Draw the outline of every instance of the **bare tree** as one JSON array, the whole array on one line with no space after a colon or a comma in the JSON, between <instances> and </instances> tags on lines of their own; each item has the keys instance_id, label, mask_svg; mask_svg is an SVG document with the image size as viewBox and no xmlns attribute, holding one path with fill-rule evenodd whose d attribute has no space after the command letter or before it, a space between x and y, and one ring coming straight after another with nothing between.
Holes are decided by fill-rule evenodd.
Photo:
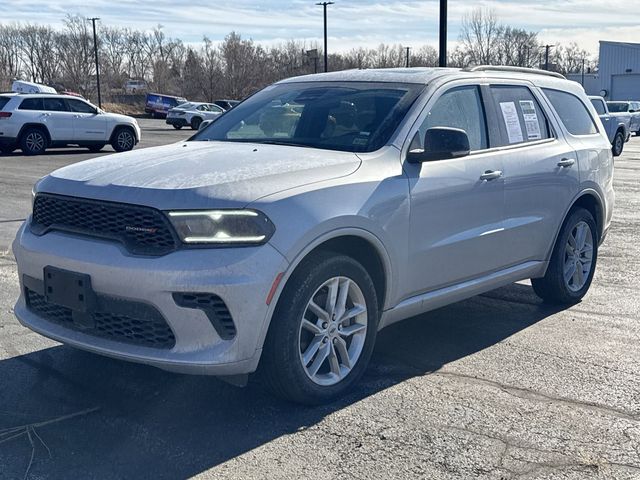
<instances>
[{"instance_id":1,"label":"bare tree","mask_svg":"<svg viewBox=\"0 0 640 480\"><path fill-rule=\"evenodd\" d=\"M463 17L460 37L462 47L468 58L468 62L472 64L494 64L498 63L501 38L503 34L504 28L498 21L497 17L494 11L490 9L476 8Z\"/></svg>"}]
</instances>

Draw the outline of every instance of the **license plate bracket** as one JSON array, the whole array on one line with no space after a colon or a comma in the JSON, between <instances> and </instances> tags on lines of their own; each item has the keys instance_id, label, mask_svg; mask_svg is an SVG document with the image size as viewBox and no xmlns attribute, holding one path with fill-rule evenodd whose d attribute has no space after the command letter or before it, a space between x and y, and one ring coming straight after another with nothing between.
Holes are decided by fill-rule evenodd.
<instances>
[{"instance_id":1,"label":"license plate bracket","mask_svg":"<svg viewBox=\"0 0 640 480\"><path fill-rule=\"evenodd\" d=\"M86 313L94 308L96 299L95 293L92 288L90 275L70 271L47 265L44 269L44 293L47 302L66 307L74 311Z\"/></svg>"}]
</instances>

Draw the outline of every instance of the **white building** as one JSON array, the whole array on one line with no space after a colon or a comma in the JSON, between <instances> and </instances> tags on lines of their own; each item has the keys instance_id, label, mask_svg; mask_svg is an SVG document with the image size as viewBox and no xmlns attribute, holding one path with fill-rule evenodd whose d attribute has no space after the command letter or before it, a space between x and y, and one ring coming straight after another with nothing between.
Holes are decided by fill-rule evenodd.
<instances>
[{"instance_id":1,"label":"white building","mask_svg":"<svg viewBox=\"0 0 640 480\"><path fill-rule=\"evenodd\" d=\"M597 93L603 96L608 100L640 100L640 44L636 43L615 42L609 41L600 41L598 78L599 82L599 89Z\"/></svg>"}]
</instances>

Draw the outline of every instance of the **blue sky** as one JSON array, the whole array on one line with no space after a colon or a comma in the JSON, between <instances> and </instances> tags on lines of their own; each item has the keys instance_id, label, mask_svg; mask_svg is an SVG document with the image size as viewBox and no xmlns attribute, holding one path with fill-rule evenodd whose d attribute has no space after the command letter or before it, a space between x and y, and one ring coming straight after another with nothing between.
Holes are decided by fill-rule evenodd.
<instances>
[{"instance_id":1,"label":"blue sky","mask_svg":"<svg viewBox=\"0 0 640 480\"><path fill-rule=\"evenodd\" d=\"M57 1L35 0L0 0L0 23L25 22L59 25L67 13L101 17L102 23L142 29L150 29L161 23L167 35L191 43L199 43L204 35L216 41L232 30L263 43L279 43L294 38L311 42L320 40L322 33L322 9L312 0L288 0L270 1L244 0L63 0ZM500 20L507 24L540 32L540 40L550 43L577 41L583 48L597 53L598 40L640 41L640 14L633 4L638 0L491 0L471 2L460 0L449 0L449 39L453 42L457 41L462 16L475 6L485 6L494 9ZM409 1L335 0L336 4L329 7L329 50L346 50L356 46L373 47L382 42L416 46L427 43L436 46L438 25L438 0Z\"/></svg>"}]
</instances>

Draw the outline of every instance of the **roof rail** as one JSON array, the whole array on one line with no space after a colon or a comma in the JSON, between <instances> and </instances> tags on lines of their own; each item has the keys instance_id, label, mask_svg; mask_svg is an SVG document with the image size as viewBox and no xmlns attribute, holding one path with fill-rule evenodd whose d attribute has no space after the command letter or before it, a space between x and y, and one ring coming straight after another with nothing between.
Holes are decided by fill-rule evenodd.
<instances>
[{"instance_id":1,"label":"roof rail","mask_svg":"<svg viewBox=\"0 0 640 480\"><path fill-rule=\"evenodd\" d=\"M511 66L477 65L479 66L468 67L463 69L463 71L471 72L482 71L497 71L504 72L525 73L549 76L562 79L566 79L566 77L559 73L540 69Z\"/></svg>"}]
</instances>

